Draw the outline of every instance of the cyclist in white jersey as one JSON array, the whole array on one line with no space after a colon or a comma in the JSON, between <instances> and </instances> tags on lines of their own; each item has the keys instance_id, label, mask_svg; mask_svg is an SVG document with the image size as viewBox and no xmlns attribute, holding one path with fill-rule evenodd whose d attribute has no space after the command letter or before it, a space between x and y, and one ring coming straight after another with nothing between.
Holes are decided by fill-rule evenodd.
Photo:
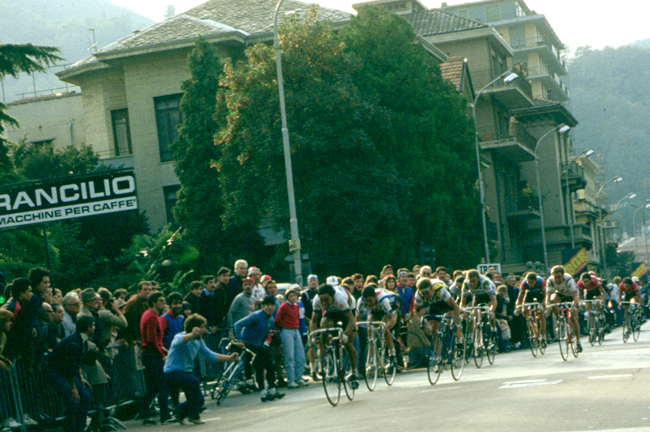
<instances>
[{"instance_id":1,"label":"cyclist in white jersey","mask_svg":"<svg viewBox=\"0 0 650 432\"><path fill-rule=\"evenodd\" d=\"M460 308L449 292L444 282L438 279L421 278L417 283L417 291L415 297L415 305L418 310L426 308L428 310L422 315L444 315L450 312L456 325L455 336L458 343L462 344L463 339L459 324L460 320ZM432 318L428 320L430 327L432 337L437 334L441 320Z\"/></svg>"},{"instance_id":2,"label":"cyclist in white jersey","mask_svg":"<svg viewBox=\"0 0 650 432\"><path fill-rule=\"evenodd\" d=\"M564 267L560 265L556 265L551 270L551 276L548 278L546 286L546 298L545 302L546 306L554 305L561 302L573 302L573 306L570 313L574 335L577 341L577 348L578 352L582 352L582 347L579 339L580 335L580 329L578 319L578 311L580 300L578 288L574 280L570 275L566 273ZM553 306L552 310L557 319L559 314L559 310L557 306Z\"/></svg>"},{"instance_id":3,"label":"cyclist in white jersey","mask_svg":"<svg viewBox=\"0 0 650 432\"><path fill-rule=\"evenodd\" d=\"M390 332L397 322L396 303L397 298L396 294L385 289L378 288L375 284L366 286L363 290L362 295L358 300L356 318L357 322L367 316L368 321L376 321L380 320L385 323L385 330L384 337L389 349L389 353L391 362L391 367L397 366L396 357L396 353L392 336Z\"/></svg>"},{"instance_id":4,"label":"cyclist in white jersey","mask_svg":"<svg viewBox=\"0 0 650 432\"><path fill-rule=\"evenodd\" d=\"M489 306L490 310L489 319L492 330L496 334L495 312L497 307L496 292L496 288L493 282L485 276L479 274L478 270L470 270L462 286L462 290L460 308L464 309L467 302L471 299L473 307L484 306ZM470 330L473 331L473 321Z\"/></svg>"},{"instance_id":5,"label":"cyclist in white jersey","mask_svg":"<svg viewBox=\"0 0 650 432\"><path fill-rule=\"evenodd\" d=\"M341 340L349 356L352 365L357 365L357 352L353 345L354 340L356 335L355 318L352 312L356 305L354 297L344 288L339 286L334 287L328 284L324 284L319 287L318 293L313 300L313 313L310 325L310 331L314 331L320 328L326 329L334 328L337 323L341 321L344 332ZM354 389L358 388L358 382L354 372L347 379L352 385ZM323 344L325 337L319 339L319 357L322 358L323 352Z\"/></svg>"}]
</instances>

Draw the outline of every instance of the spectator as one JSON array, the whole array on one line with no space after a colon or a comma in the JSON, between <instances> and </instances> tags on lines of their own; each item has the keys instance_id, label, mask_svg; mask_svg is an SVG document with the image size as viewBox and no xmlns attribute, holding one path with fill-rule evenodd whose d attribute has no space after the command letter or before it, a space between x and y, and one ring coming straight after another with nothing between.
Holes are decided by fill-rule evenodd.
<instances>
[{"instance_id":1,"label":"spectator","mask_svg":"<svg viewBox=\"0 0 650 432\"><path fill-rule=\"evenodd\" d=\"M52 307L49 303L43 303L41 306L41 310L36 325L37 336L34 340L34 357L36 365L40 365L46 352L50 351L47 345L47 341L49 336L49 325L52 321L52 317L54 311Z\"/></svg>"},{"instance_id":2,"label":"spectator","mask_svg":"<svg viewBox=\"0 0 650 432\"><path fill-rule=\"evenodd\" d=\"M60 289L56 288L54 289L53 302L54 303L56 303L60 305L62 304L63 298L62 292Z\"/></svg>"},{"instance_id":3,"label":"spectator","mask_svg":"<svg viewBox=\"0 0 650 432\"><path fill-rule=\"evenodd\" d=\"M182 308L184 317L188 317L194 313L192 308L191 304L187 302L183 302Z\"/></svg>"},{"instance_id":4,"label":"spectator","mask_svg":"<svg viewBox=\"0 0 650 432\"><path fill-rule=\"evenodd\" d=\"M114 291L114 297L119 300L122 300L126 302L126 298L128 294L127 290L123 288L119 288Z\"/></svg>"},{"instance_id":5,"label":"spectator","mask_svg":"<svg viewBox=\"0 0 650 432\"><path fill-rule=\"evenodd\" d=\"M41 303L45 302L49 303L53 302L53 293L50 281L50 271L43 267L37 267L29 270L28 274L34 294L33 300L37 300ZM40 303L35 307L40 311Z\"/></svg>"},{"instance_id":6,"label":"spectator","mask_svg":"<svg viewBox=\"0 0 650 432\"><path fill-rule=\"evenodd\" d=\"M243 290L243 280L247 274L248 265L246 261L240 259L235 262L234 271L235 274L228 280L227 291L228 289L228 308L230 308L236 296L240 294Z\"/></svg>"},{"instance_id":7,"label":"spectator","mask_svg":"<svg viewBox=\"0 0 650 432\"><path fill-rule=\"evenodd\" d=\"M201 294L199 305L199 313L206 318L208 327L213 333L219 328L223 326L223 318L220 314L224 307L223 305L228 301L224 291L221 290L217 293L217 285L215 277L211 275L203 276L203 284L204 288Z\"/></svg>"},{"instance_id":8,"label":"spectator","mask_svg":"<svg viewBox=\"0 0 650 432\"><path fill-rule=\"evenodd\" d=\"M451 285L450 282L450 276L446 267L438 267L435 272L434 277L444 282L447 286Z\"/></svg>"},{"instance_id":9,"label":"spectator","mask_svg":"<svg viewBox=\"0 0 650 432\"><path fill-rule=\"evenodd\" d=\"M201 294L205 286L199 281L193 281L190 285L189 291L184 298L184 302L189 303L191 308L194 313L199 313L200 309L200 304Z\"/></svg>"},{"instance_id":10,"label":"spectator","mask_svg":"<svg viewBox=\"0 0 650 432\"><path fill-rule=\"evenodd\" d=\"M65 336L65 331L63 327L64 314L65 314L63 307L60 304L54 303L51 304L53 311L52 319L48 326L48 336L46 342L49 350L52 350Z\"/></svg>"},{"instance_id":11,"label":"spectator","mask_svg":"<svg viewBox=\"0 0 650 432\"><path fill-rule=\"evenodd\" d=\"M3 355L12 360L20 356L24 359L25 365L28 370L32 368L34 357L34 345L33 340L35 336L35 327L40 311L40 303L38 311L33 309L37 302L32 301L33 294L30 280L26 278L17 278L12 283L12 298L2 308L9 310L13 315L13 322L12 329L9 333Z\"/></svg>"},{"instance_id":12,"label":"spectator","mask_svg":"<svg viewBox=\"0 0 650 432\"><path fill-rule=\"evenodd\" d=\"M86 417L92 401L88 390L89 384L83 377L81 370L82 360L87 353L84 347L85 343L94 333L94 319L89 316L82 316L77 320L75 332L61 341L48 357L47 373L48 381L63 400L65 405L65 416L64 431L69 432L83 432L86 427Z\"/></svg>"},{"instance_id":13,"label":"spectator","mask_svg":"<svg viewBox=\"0 0 650 432\"><path fill-rule=\"evenodd\" d=\"M522 282L521 277L511 274L506 277L507 296L509 300L508 307L508 316L512 318L509 321L509 325L511 332L511 343L519 346L523 343L527 343L527 334L525 318L523 314L515 315L514 313L516 302L520 292L519 286Z\"/></svg>"},{"instance_id":14,"label":"spectator","mask_svg":"<svg viewBox=\"0 0 650 432\"><path fill-rule=\"evenodd\" d=\"M71 291L67 293L63 299L62 304L64 311L64 319L62 324L64 332L64 337L72 335L76 330L76 324L77 316L81 308L81 302L76 292Z\"/></svg>"},{"instance_id":15,"label":"spectator","mask_svg":"<svg viewBox=\"0 0 650 432\"><path fill-rule=\"evenodd\" d=\"M309 329L309 323L312 318L313 310L313 305L312 303L314 298L318 293L318 276L314 274L310 274L307 278L307 284L308 288L302 292L301 301L304 308L304 314L305 324ZM319 380L315 367L315 355L314 350L310 349L307 354L309 363L310 375L314 381ZM361 283L363 283L363 278L360 274ZM307 343L306 338L303 343ZM354 281L356 285L356 279Z\"/></svg>"},{"instance_id":16,"label":"spectator","mask_svg":"<svg viewBox=\"0 0 650 432\"><path fill-rule=\"evenodd\" d=\"M260 282L261 276L261 272L259 268L253 266L248 269L248 277L252 279L254 284L252 295L257 301L261 301L266 295L265 289Z\"/></svg>"},{"instance_id":17,"label":"spectator","mask_svg":"<svg viewBox=\"0 0 650 432\"><path fill-rule=\"evenodd\" d=\"M95 350L98 354L104 351L103 336L103 326L99 314L99 310L101 307L101 297L95 292L93 288L86 288L81 293L82 307L78 315L78 319L83 316L91 316L94 320L94 332L91 337L87 342L88 346L88 350ZM96 400L99 393L103 395L103 391L99 390L97 386L105 386L108 382L108 378L102 366L97 359L93 362L89 362L85 363L83 368L86 374L88 381L95 390ZM104 401L102 396L99 400Z\"/></svg>"},{"instance_id":18,"label":"spectator","mask_svg":"<svg viewBox=\"0 0 650 432\"><path fill-rule=\"evenodd\" d=\"M150 281L152 292L156 292L160 291L160 286L158 282L154 280Z\"/></svg>"},{"instance_id":19,"label":"spectator","mask_svg":"<svg viewBox=\"0 0 650 432\"><path fill-rule=\"evenodd\" d=\"M228 297L228 282L230 278L231 273L229 269L225 267L221 267L218 271L217 276L217 285L215 290L215 294L219 298L226 299L218 304L219 309L218 311L217 320L222 328L225 327L226 319L228 312L229 308Z\"/></svg>"},{"instance_id":20,"label":"spectator","mask_svg":"<svg viewBox=\"0 0 650 432\"><path fill-rule=\"evenodd\" d=\"M295 388L308 385L302 378L305 364L304 349L300 332L300 308L297 303L300 295L300 290L297 285L288 290L285 294L287 301L281 304L276 314L275 320L275 324L280 330L280 336L284 358L285 370L288 383L288 388Z\"/></svg>"},{"instance_id":21,"label":"spectator","mask_svg":"<svg viewBox=\"0 0 650 432\"><path fill-rule=\"evenodd\" d=\"M384 277L384 288L389 291L393 293L397 293L397 281L395 277L391 274Z\"/></svg>"},{"instance_id":22,"label":"spectator","mask_svg":"<svg viewBox=\"0 0 650 432\"><path fill-rule=\"evenodd\" d=\"M614 313L615 318L614 327L617 327L621 325L623 320L623 310L618 308L619 290L619 285L622 279L617 275L608 286L610 301L608 302L608 306Z\"/></svg>"},{"instance_id":23,"label":"spectator","mask_svg":"<svg viewBox=\"0 0 650 432\"><path fill-rule=\"evenodd\" d=\"M167 297L168 310L161 316L160 321L163 333L163 345L165 349L169 350L173 339L175 335L183 331L183 324L184 318L182 314L182 309L183 299L180 293L174 292Z\"/></svg>"},{"instance_id":24,"label":"spectator","mask_svg":"<svg viewBox=\"0 0 650 432\"><path fill-rule=\"evenodd\" d=\"M229 310L227 318L228 328L229 329L231 338L234 338L234 324L238 321L246 317L254 311L256 304L256 299L252 297L253 283L253 279L247 278L243 280L243 292L237 295L233 301Z\"/></svg>"},{"instance_id":25,"label":"spectator","mask_svg":"<svg viewBox=\"0 0 650 432\"><path fill-rule=\"evenodd\" d=\"M124 306L124 315L126 318L128 326L124 331L123 335L127 342L129 343L140 340L140 324L142 316L149 307L147 299L152 289L151 285L149 281L141 281L138 285L137 295L130 298Z\"/></svg>"},{"instance_id":26,"label":"spectator","mask_svg":"<svg viewBox=\"0 0 650 432\"><path fill-rule=\"evenodd\" d=\"M273 335L277 332L273 329L273 321L272 316L275 311L276 298L272 296L267 296L262 300L261 305L262 309L251 314L237 321L234 326L235 334L237 340L243 342L247 348L256 354L254 365L258 384L262 390L261 397L262 402L270 401L284 397L283 393L277 392L274 385L276 369L272 357L268 348L263 345L269 335ZM251 281L249 290L252 291L252 279ZM246 290L246 282L243 289ZM266 383L264 379L266 371Z\"/></svg>"},{"instance_id":27,"label":"spectator","mask_svg":"<svg viewBox=\"0 0 650 432\"><path fill-rule=\"evenodd\" d=\"M432 278L432 270L430 266L426 266L426 265L421 267L419 273L420 277L428 278Z\"/></svg>"},{"instance_id":28,"label":"spectator","mask_svg":"<svg viewBox=\"0 0 650 432\"><path fill-rule=\"evenodd\" d=\"M414 297L412 288L408 286L408 278L409 272L406 268L398 270L397 280L398 278L397 290L397 294L401 297L402 301L400 311L403 318L408 314L412 313L414 306Z\"/></svg>"},{"instance_id":29,"label":"spectator","mask_svg":"<svg viewBox=\"0 0 650 432\"><path fill-rule=\"evenodd\" d=\"M175 406L175 421L182 424L185 418L195 424L202 424L199 413L204 404L204 398L200 386L200 380L193 375L194 361L198 354L211 362L224 361L237 361L239 355L233 354L228 356L215 353L207 348L201 337L208 332L205 318L197 314L189 315L185 323L185 331L179 333L174 336L164 368L165 380L169 387L182 389L186 397L186 402Z\"/></svg>"},{"instance_id":30,"label":"spectator","mask_svg":"<svg viewBox=\"0 0 650 432\"><path fill-rule=\"evenodd\" d=\"M9 369L13 364L10 360L3 356L3 352L6 344L7 339L7 335L10 331L13 323L12 322L13 315L10 310L4 309L0 309L0 369L7 371L9 371Z\"/></svg>"},{"instance_id":31,"label":"spectator","mask_svg":"<svg viewBox=\"0 0 650 432\"><path fill-rule=\"evenodd\" d=\"M168 354L163 344L163 332L159 317L165 309L165 299L163 294L159 292L149 294L148 301L149 308L143 313L140 324L140 329L142 349L142 362L144 366L144 374L146 389L146 393L141 401L140 410L140 416L144 424L156 424L150 417L150 405L157 394L160 411L160 423L164 423L171 418L168 407L168 388L164 381L164 375L163 368Z\"/></svg>"},{"instance_id":32,"label":"spectator","mask_svg":"<svg viewBox=\"0 0 650 432\"><path fill-rule=\"evenodd\" d=\"M504 285L500 285L497 289L497 306L495 314L497 323L497 330L499 338L499 350L502 352L510 352L510 343L511 335L510 328L508 324L508 320L509 314L508 307L510 300L508 296L508 288Z\"/></svg>"},{"instance_id":33,"label":"spectator","mask_svg":"<svg viewBox=\"0 0 650 432\"><path fill-rule=\"evenodd\" d=\"M103 330L101 339L102 347L107 347L115 342L115 338L116 330L122 330L128 328L128 322L119 307L119 303L117 299L115 299L109 290L105 288L99 288L98 293L101 298L101 306L98 312L102 327Z\"/></svg>"},{"instance_id":34,"label":"spectator","mask_svg":"<svg viewBox=\"0 0 650 432\"><path fill-rule=\"evenodd\" d=\"M355 299L356 300L357 300L361 297L364 283L364 279L362 274L358 273L355 274L351 276L353 280L353 288L351 292L351 293Z\"/></svg>"}]
</instances>

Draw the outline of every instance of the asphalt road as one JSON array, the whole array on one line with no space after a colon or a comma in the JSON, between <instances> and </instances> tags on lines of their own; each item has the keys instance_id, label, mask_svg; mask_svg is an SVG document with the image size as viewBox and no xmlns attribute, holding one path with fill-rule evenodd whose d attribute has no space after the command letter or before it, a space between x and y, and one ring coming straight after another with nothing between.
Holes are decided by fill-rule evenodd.
<instances>
[{"instance_id":1,"label":"asphalt road","mask_svg":"<svg viewBox=\"0 0 650 432\"><path fill-rule=\"evenodd\" d=\"M550 345L545 355L534 358L527 349L497 356L495 364L490 366L485 359L481 369L476 369L473 363L468 364L460 381L454 381L446 370L435 387L429 384L425 370L410 371L398 375L392 387L388 388L383 381L378 381L376 390L370 393L362 382L351 403L343 393L338 407L329 406L320 383L312 383L306 388L285 391L286 397L278 401L261 403L258 393L244 396L234 391L218 408L208 397L206 404L208 408L202 415L205 425L184 425L146 426L151 429L206 431L222 430L230 432L243 431L370 431L374 432L398 428L415 430L496 431L621 431L650 432L650 324L642 328L640 341L623 344L620 329L614 330L601 346L591 347L583 337L584 350L577 359L570 355L568 362L561 359L557 344ZM129 429L145 429L138 422L126 422Z\"/></svg>"}]
</instances>

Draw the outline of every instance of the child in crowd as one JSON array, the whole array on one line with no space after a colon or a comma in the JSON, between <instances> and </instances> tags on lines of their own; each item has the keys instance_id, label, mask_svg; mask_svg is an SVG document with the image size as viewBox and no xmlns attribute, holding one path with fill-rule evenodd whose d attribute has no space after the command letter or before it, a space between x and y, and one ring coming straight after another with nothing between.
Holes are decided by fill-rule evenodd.
<instances>
[{"instance_id":1,"label":"child in crowd","mask_svg":"<svg viewBox=\"0 0 650 432\"><path fill-rule=\"evenodd\" d=\"M508 322L508 317L507 306L509 302L508 294L506 285L500 285L497 289L497 299L496 320L498 325L499 341L499 348L500 352L510 352L510 344L511 334Z\"/></svg>"}]
</instances>

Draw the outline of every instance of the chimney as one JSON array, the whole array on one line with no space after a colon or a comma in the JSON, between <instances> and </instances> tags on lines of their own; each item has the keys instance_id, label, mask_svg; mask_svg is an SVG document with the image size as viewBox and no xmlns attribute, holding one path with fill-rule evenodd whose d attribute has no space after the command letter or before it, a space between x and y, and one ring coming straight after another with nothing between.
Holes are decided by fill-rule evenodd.
<instances>
[{"instance_id":1,"label":"chimney","mask_svg":"<svg viewBox=\"0 0 650 432\"><path fill-rule=\"evenodd\" d=\"M447 7L448 6L447 2L442 2L441 7Z\"/></svg>"}]
</instances>

